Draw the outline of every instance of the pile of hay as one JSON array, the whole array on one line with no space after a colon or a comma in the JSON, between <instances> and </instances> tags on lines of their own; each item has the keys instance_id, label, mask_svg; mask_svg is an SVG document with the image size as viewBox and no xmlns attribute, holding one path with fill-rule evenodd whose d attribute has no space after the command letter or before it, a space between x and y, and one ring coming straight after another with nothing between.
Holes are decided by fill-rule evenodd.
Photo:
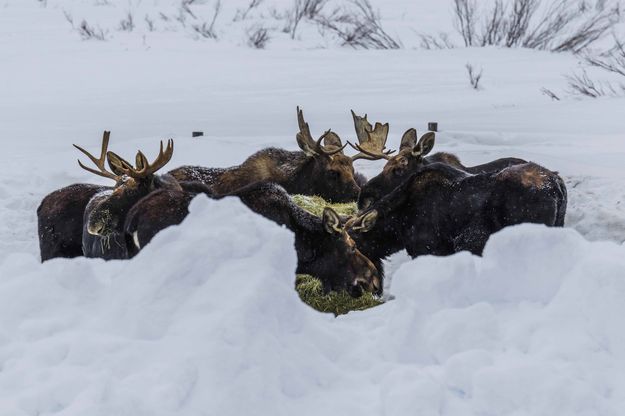
<instances>
[{"instance_id":1,"label":"pile of hay","mask_svg":"<svg viewBox=\"0 0 625 416\"><path fill-rule=\"evenodd\" d=\"M370 293L364 293L360 298L352 298L346 291L323 293L323 287L321 281L313 276L300 274L296 276L295 287L302 301L311 307L321 312L328 312L332 313L336 316L346 314L351 311L359 311L371 308L382 304L383 302Z\"/></svg>"},{"instance_id":2,"label":"pile of hay","mask_svg":"<svg viewBox=\"0 0 625 416\"><path fill-rule=\"evenodd\" d=\"M356 214L358 210L356 202L344 203L331 203L318 196L296 195L292 195L291 197L294 203L305 210L320 217L322 214L325 207L330 207L340 215L351 215Z\"/></svg>"},{"instance_id":3,"label":"pile of hay","mask_svg":"<svg viewBox=\"0 0 625 416\"><path fill-rule=\"evenodd\" d=\"M382 301L378 299L370 293L366 293L359 298L353 298L346 291L332 292L324 295L321 280L309 275L297 275L295 287L302 301L313 308L321 312L328 312L332 313L336 316L353 311L363 310L380 305ZM357 213L357 206L356 202L331 204L318 196L292 195L292 200L299 206L309 212L320 217L325 207L329 207L335 210L339 215L351 215Z\"/></svg>"}]
</instances>

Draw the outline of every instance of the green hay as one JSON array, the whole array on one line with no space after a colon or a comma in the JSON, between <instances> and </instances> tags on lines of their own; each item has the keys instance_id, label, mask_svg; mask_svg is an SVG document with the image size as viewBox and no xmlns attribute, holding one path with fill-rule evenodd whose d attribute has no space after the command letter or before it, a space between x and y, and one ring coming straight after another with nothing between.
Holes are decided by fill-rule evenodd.
<instances>
[{"instance_id":1,"label":"green hay","mask_svg":"<svg viewBox=\"0 0 625 416\"><path fill-rule=\"evenodd\" d=\"M370 293L364 293L360 298L353 298L346 291L332 292L324 295L321 281L313 276L301 274L296 276L295 287L302 301L311 307L321 312L329 312L337 316L353 311L360 311L381 305L383 302Z\"/></svg>"},{"instance_id":2,"label":"green hay","mask_svg":"<svg viewBox=\"0 0 625 416\"><path fill-rule=\"evenodd\" d=\"M294 203L303 209L317 216L321 217L325 207L330 207L340 215L352 215L357 213L357 206L356 202L344 203L331 203L318 196L298 195L292 195L291 197Z\"/></svg>"}]
</instances>

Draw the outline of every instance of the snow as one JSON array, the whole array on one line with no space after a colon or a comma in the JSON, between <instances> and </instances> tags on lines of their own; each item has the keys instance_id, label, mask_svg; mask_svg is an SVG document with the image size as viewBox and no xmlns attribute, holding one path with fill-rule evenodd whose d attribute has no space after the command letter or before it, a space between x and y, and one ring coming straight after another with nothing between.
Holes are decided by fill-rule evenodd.
<instances>
[{"instance_id":1,"label":"snow","mask_svg":"<svg viewBox=\"0 0 625 416\"><path fill-rule=\"evenodd\" d=\"M165 230L132 261L54 260L43 265L25 255L12 255L2 263L0 286L0 408L3 414L118 415L283 414L401 414L412 413L449 415L518 414L619 415L625 402L625 344L620 317L625 313L624 245L588 242L574 230L525 225L504 230L490 239L482 259L463 252L448 258L424 257L402 265L393 278L395 300L375 309L335 319L313 311L301 303L292 287L295 262L290 233L253 214L237 200L213 201L202 196L193 201L190 215L181 226ZM245 232L233 233L233 224Z\"/></svg>"},{"instance_id":2,"label":"snow","mask_svg":"<svg viewBox=\"0 0 625 416\"><path fill-rule=\"evenodd\" d=\"M579 68L579 57L520 49L478 48L443 50L415 49L414 29L428 33L452 30L447 2L377 1L389 32L400 37L405 48L397 51L357 51L341 48L305 23L296 39L276 34L265 51L247 49L243 34L247 26L267 21L270 7L285 7L290 1L266 1L265 15L230 23L236 8L248 2L224 1L218 41L197 39L188 29L164 26L150 33L144 23L133 32L118 32L117 24L131 6L137 15L177 12L169 1L48 0L46 8L36 1L0 0L0 219L0 415L118 415L307 414L620 415L625 407L625 337L620 320L625 311L625 172L625 98L580 99L568 93L564 76ZM78 168L72 142L96 152L104 129L111 129L111 149L128 158L139 148L155 156L159 140L172 137L177 141L171 168L184 164L230 167L264 146L295 148L295 107L300 104L315 136L331 126L344 140L354 138L349 109L369 114L369 119L391 122L390 147L395 147L407 127L424 132L428 121L439 121L435 150L453 152L469 165L507 156L524 157L561 173L568 185L569 207L564 230L525 225L506 229L491 238L481 259L463 252L447 258L423 257L411 261L401 252L387 264L387 289L393 300L377 308L336 318L314 312L300 302L293 288L295 260L291 233L251 213L236 200L213 201L198 196L185 223L162 232L133 261L63 260L39 263L35 211L44 194L74 182L107 183ZM83 41L63 16L63 10L110 31L108 42ZM464 66L468 62L484 70L481 91L471 90ZM375 175L384 163L359 161L356 168L369 176ZM194 11L208 17L213 3L204 2ZM547 87L562 99L555 102L541 93ZM196 140L189 136L198 129L207 135Z\"/></svg>"}]
</instances>

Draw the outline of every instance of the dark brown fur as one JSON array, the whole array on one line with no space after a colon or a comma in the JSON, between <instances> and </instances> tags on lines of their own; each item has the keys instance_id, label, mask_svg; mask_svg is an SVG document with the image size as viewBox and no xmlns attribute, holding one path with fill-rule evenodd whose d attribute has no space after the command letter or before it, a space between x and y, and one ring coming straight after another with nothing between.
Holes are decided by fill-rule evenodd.
<instances>
[{"instance_id":1,"label":"dark brown fur","mask_svg":"<svg viewBox=\"0 0 625 416\"><path fill-rule=\"evenodd\" d=\"M470 167L463 165L460 161L458 157L452 154L441 152L429 156L413 155L413 147L409 146L404 146L397 155L390 158L384 167L381 173L367 182L362 188L358 200L359 209L364 209L390 192L398 186L408 177L422 167L434 163L443 163L463 171L474 174L486 173L499 171L507 167L527 162L517 158L504 158L483 164Z\"/></svg>"},{"instance_id":2,"label":"dark brown fur","mask_svg":"<svg viewBox=\"0 0 625 416\"><path fill-rule=\"evenodd\" d=\"M282 185L290 194L318 195L327 200L338 202L346 202L356 200L360 189L355 177L362 181L362 175L357 176L354 170L351 158L341 153L329 156L324 154L309 156L302 151L289 151L277 148L268 148L260 151L251 156L239 166L224 169L216 168L207 168L196 166L183 166L168 172L179 181L200 180L220 194L224 194L232 192L247 185L258 182L271 182Z\"/></svg>"},{"instance_id":3,"label":"dark brown fur","mask_svg":"<svg viewBox=\"0 0 625 416\"><path fill-rule=\"evenodd\" d=\"M60 257L70 258L82 256L82 244L83 212L89 201L96 194L110 188L104 186L88 184L74 184L55 191L47 195L42 201L37 210L39 243L42 262L53 258Z\"/></svg>"},{"instance_id":4,"label":"dark brown fur","mask_svg":"<svg viewBox=\"0 0 625 416\"><path fill-rule=\"evenodd\" d=\"M414 173L398 187L375 203L370 208L347 225L362 252L374 262L404 248L413 257L424 254L447 255L464 250L480 255L489 236L507 226L528 222L556 226L563 226L567 202L567 194L563 180L556 173L530 162L505 168L498 172L473 175L442 163L437 163L424 166ZM367 222L367 227L362 228L362 221Z\"/></svg>"}]
</instances>

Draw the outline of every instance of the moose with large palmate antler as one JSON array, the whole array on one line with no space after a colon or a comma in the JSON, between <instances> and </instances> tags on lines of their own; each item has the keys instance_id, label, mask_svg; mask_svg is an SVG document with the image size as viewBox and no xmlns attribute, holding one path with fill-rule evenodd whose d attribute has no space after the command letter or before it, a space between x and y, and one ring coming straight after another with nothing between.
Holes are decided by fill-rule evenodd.
<instances>
[{"instance_id":1,"label":"moose with large palmate antler","mask_svg":"<svg viewBox=\"0 0 625 416\"><path fill-rule=\"evenodd\" d=\"M283 186L289 194L318 195L329 201L338 202L356 201L360 190L360 186L366 182L365 178L354 171L353 162L361 156L349 157L343 153L345 146L337 134L329 130L315 140L312 135L308 124L304 119L302 110L298 107L297 112L299 131L296 135L296 140L301 151L290 151L278 148L266 148L252 155L239 166L228 168L209 168L198 166L183 166L168 172L180 181L200 181L213 188L216 193L223 194L231 192L246 185L256 182L272 182Z\"/></svg>"},{"instance_id":2,"label":"moose with large palmate antler","mask_svg":"<svg viewBox=\"0 0 625 416\"><path fill-rule=\"evenodd\" d=\"M382 172L362 186L358 201L359 208L364 209L397 187L409 176L423 166L433 163L444 163L466 172L474 174L496 172L513 165L527 162L517 158L503 158L483 164L470 167L463 165L455 155L444 152L440 152L427 156L434 147L435 133L431 132L425 133L419 140L416 129L410 128L402 135L399 151L396 155L391 155L394 151L385 149L390 125L378 123L373 128L367 119L367 114L363 117L358 116L352 111L358 144L347 143L360 152L361 157L371 160L386 159L387 163L383 168Z\"/></svg>"}]
</instances>

